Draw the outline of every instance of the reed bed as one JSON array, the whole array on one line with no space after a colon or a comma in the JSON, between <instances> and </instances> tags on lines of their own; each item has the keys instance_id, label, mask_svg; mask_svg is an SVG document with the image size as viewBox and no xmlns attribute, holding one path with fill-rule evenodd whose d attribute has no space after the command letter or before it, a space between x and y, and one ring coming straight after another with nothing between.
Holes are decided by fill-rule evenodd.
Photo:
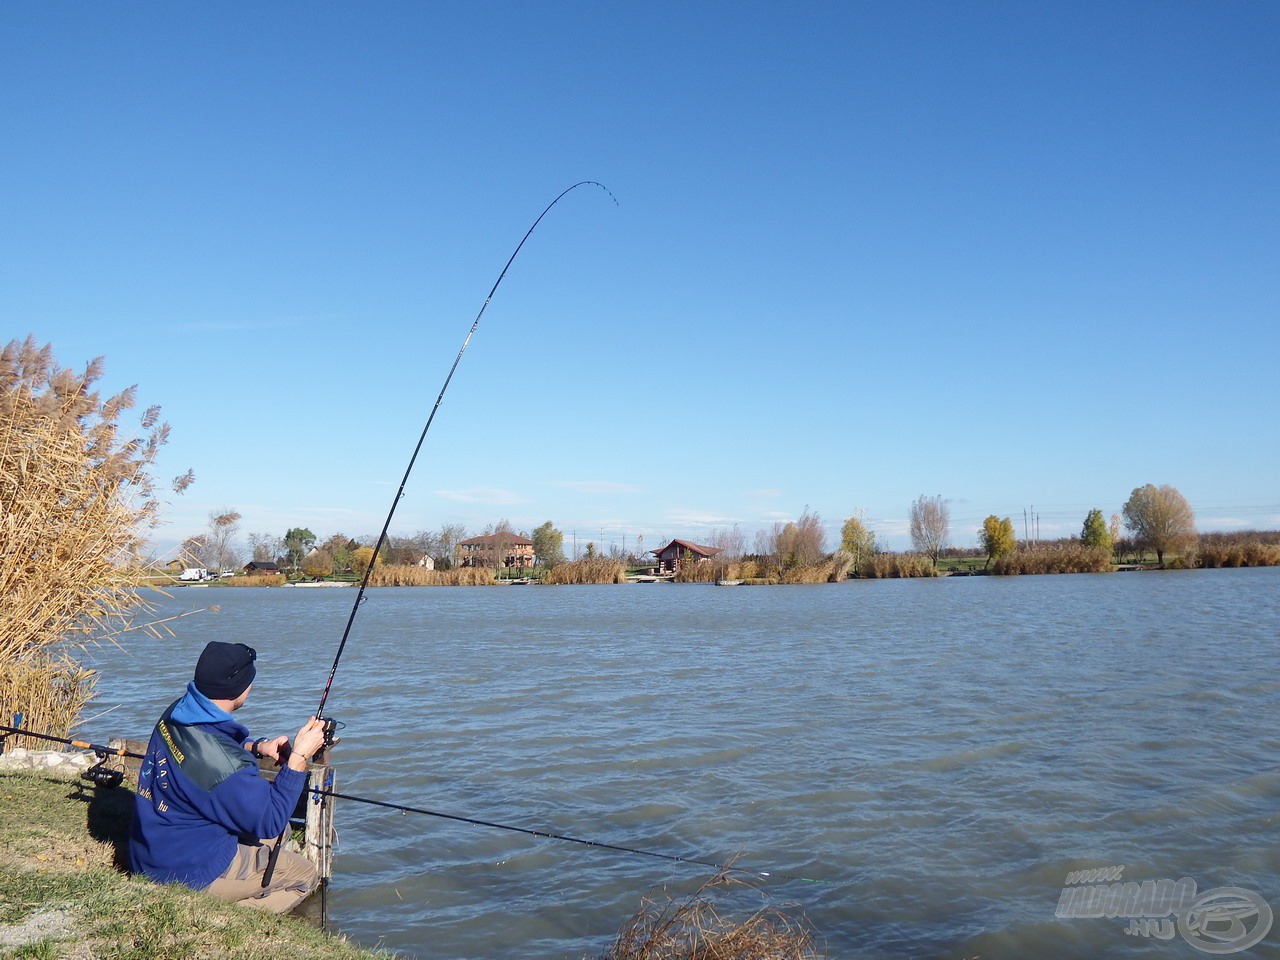
<instances>
[{"instance_id":1,"label":"reed bed","mask_svg":"<svg viewBox=\"0 0 1280 960\"><path fill-rule=\"evenodd\" d=\"M66 733L92 689L69 659L69 649L126 630L139 608L148 609L137 591L149 575L135 563L142 550L144 533L154 525L159 503L149 474L156 454L167 438L168 426L158 422L159 408L151 408L141 416L136 433L124 431L123 416L134 404L133 388L104 399L92 387L102 373L101 361L93 361L80 373L55 366L50 346L40 347L31 339L7 343L0 355L0 573L0 673L7 685L0 711L21 711L37 724L37 711L49 711L45 729ZM174 482L179 493L190 480L189 475Z\"/></svg>"},{"instance_id":2,"label":"reed bed","mask_svg":"<svg viewBox=\"0 0 1280 960\"><path fill-rule=\"evenodd\" d=\"M821 960L811 932L803 921L772 907L755 907L743 919L734 919L728 912L728 901L737 888L752 889L750 885L722 871L705 883L690 896L680 899L668 896L664 899L646 898L635 916L623 926L609 949L597 960Z\"/></svg>"},{"instance_id":3,"label":"reed bed","mask_svg":"<svg viewBox=\"0 0 1280 960\"><path fill-rule=\"evenodd\" d=\"M7 663L0 672L0 722L12 724L14 713L22 713L22 726L61 737L67 737L83 708L91 699L96 673L67 655L52 656L42 650L20 661ZM47 749L49 742L18 736L12 745L42 750Z\"/></svg>"},{"instance_id":4,"label":"reed bed","mask_svg":"<svg viewBox=\"0 0 1280 960\"><path fill-rule=\"evenodd\" d=\"M559 564L545 572L540 582L549 585L615 584L626 583L625 569L621 562L601 557L591 557Z\"/></svg>"},{"instance_id":5,"label":"reed bed","mask_svg":"<svg viewBox=\"0 0 1280 960\"><path fill-rule=\"evenodd\" d=\"M1241 540L1203 536L1198 547L1198 566L1208 568L1275 566L1280 565L1280 542L1265 542L1261 539Z\"/></svg>"},{"instance_id":6,"label":"reed bed","mask_svg":"<svg viewBox=\"0 0 1280 960\"><path fill-rule=\"evenodd\" d=\"M938 571L929 557L920 554L904 553L878 553L871 556L862 567L861 576L870 579L933 577L938 576Z\"/></svg>"},{"instance_id":7,"label":"reed bed","mask_svg":"<svg viewBox=\"0 0 1280 960\"><path fill-rule=\"evenodd\" d=\"M1019 549L1012 554L999 558L991 565L990 572L994 575L1085 573L1110 572L1113 568L1111 562L1111 550L1098 547L1088 547L1076 540Z\"/></svg>"},{"instance_id":8,"label":"reed bed","mask_svg":"<svg viewBox=\"0 0 1280 960\"><path fill-rule=\"evenodd\" d=\"M842 550L820 563L784 566L769 558L748 558L730 561L714 559L682 564L673 579L679 583L711 583L728 580L738 580L752 584L806 584L836 582L845 579L852 564L852 556Z\"/></svg>"},{"instance_id":9,"label":"reed bed","mask_svg":"<svg viewBox=\"0 0 1280 960\"><path fill-rule=\"evenodd\" d=\"M229 585L239 587L278 587L286 584L286 577L282 574L247 574L237 576L229 581Z\"/></svg>"},{"instance_id":10,"label":"reed bed","mask_svg":"<svg viewBox=\"0 0 1280 960\"><path fill-rule=\"evenodd\" d=\"M370 577L369 586L486 586L496 583L493 570L482 567L460 567L447 570L432 570L414 565L389 565L376 567Z\"/></svg>"}]
</instances>

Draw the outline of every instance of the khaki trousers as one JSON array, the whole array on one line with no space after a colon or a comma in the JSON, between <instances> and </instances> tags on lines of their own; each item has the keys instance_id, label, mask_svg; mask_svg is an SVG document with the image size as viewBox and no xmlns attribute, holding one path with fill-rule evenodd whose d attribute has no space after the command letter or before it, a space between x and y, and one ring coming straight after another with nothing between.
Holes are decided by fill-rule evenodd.
<instances>
[{"instance_id":1,"label":"khaki trousers","mask_svg":"<svg viewBox=\"0 0 1280 960\"><path fill-rule=\"evenodd\" d=\"M317 886L318 874L315 866L303 856L286 850L281 850L270 884L264 888L261 883L268 864L275 837L258 845L239 844L235 855L223 874L204 889L216 898L275 913L286 913L301 902Z\"/></svg>"}]
</instances>

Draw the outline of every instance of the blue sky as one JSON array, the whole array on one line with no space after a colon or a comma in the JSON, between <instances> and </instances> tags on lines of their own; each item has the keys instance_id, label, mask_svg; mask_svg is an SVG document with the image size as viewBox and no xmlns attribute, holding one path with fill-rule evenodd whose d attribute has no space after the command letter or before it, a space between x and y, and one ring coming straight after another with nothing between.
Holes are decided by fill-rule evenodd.
<instances>
[{"instance_id":1,"label":"blue sky","mask_svg":"<svg viewBox=\"0 0 1280 960\"><path fill-rule=\"evenodd\" d=\"M908 506L921 493L950 500L954 543L973 544L983 516L1039 513L1042 537L1076 533L1090 507L1116 513L1136 485L1171 483L1188 497L1203 529L1280 527L1280 468L1275 389L1280 223L1280 7L1272 3L361 3L53 3L0 5L0 313L9 338L33 334L69 366L105 356L108 388L137 383L142 405L160 404L173 432L156 472L166 478L194 468L197 484L166 508L160 547L203 529L211 510L238 509L244 532L376 533L448 367L506 258L540 210L566 186L587 178L608 185L569 193L535 232L495 296L448 392L396 516L397 534L461 522L474 532L503 517L526 530L548 519L577 540L695 539L736 523L746 534L813 509L833 531L857 509L890 547L905 548Z\"/></svg>"}]
</instances>

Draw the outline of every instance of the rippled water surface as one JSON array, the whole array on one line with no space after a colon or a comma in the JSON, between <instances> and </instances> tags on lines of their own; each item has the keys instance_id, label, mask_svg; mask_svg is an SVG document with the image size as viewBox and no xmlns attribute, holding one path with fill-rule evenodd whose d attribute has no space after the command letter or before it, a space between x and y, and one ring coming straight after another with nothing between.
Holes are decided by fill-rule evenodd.
<instances>
[{"instance_id":1,"label":"rippled water surface","mask_svg":"<svg viewBox=\"0 0 1280 960\"><path fill-rule=\"evenodd\" d=\"M766 880L763 894L802 909L832 957L1200 957L1191 946L1127 936L1123 919L1056 919L1055 910L1069 870L1123 864L1125 880L1194 878L1201 890L1228 885L1258 892L1280 911L1280 855L1277 844L1280 568L1249 570L868 582L806 587L625 586L383 589L370 592L339 668L327 711L346 723L338 753L341 791L460 815L718 862L739 853L742 867L823 881ZM699 868L344 802L338 809L340 845L329 903L331 920L350 937L420 958L559 959L599 954L645 894L662 885L684 892L707 874ZM177 639L128 641L128 654L100 651L99 709L118 706L84 726L83 735L145 737L160 710L181 691L206 640L244 640L259 649L259 680L241 718L258 734L291 733L316 706L355 592L346 590L190 588L163 602L165 613L217 603L220 608L176 622ZM1280 940L1277 932L1244 956L1262 956Z\"/></svg>"}]
</instances>

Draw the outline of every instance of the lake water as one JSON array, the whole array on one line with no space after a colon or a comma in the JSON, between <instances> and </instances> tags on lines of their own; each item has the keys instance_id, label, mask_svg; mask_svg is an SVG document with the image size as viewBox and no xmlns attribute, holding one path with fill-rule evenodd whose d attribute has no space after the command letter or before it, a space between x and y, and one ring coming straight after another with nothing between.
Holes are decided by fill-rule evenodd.
<instances>
[{"instance_id":1,"label":"lake water","mask_svg":"<svg viewBox=\"0 0 1280 960\"><path fill-rule=\"evenodd\" d=\"M1124 881L1194 879L1200 889L1243 887L1280 911L1280 850L1277 845L1280 568L1123 574L853 582L835 585L729 589L710 585L381 589L369 592L338 672L326 711L346 723L336 755L342 791L479 819L718 862L739 854L739 867L819 880L765 879L753 898L806 915L829 956L844 958L1194 957L1204 955L1179 935L1169 942L1126 934L1127 919L1055 917L1069 871L1123 865ZM662 887L684 894L707 876L707 869L348 803L338 804L340 844L328 906L333 925L360 942L431 960L572 960L601 953L644 895ZM127 640L128 653L99 651L99 715L80 735L146 737L160 709L180 692L205 641L243 640L259 650L259 680L241 718L257 734L293 733L317 703L355 592L342 590L192 588L161 601L162 614L220 606L173 623L177 638ZM1278 929L1242 956L1277 956Z\"/></svg>"}]
</instances>

